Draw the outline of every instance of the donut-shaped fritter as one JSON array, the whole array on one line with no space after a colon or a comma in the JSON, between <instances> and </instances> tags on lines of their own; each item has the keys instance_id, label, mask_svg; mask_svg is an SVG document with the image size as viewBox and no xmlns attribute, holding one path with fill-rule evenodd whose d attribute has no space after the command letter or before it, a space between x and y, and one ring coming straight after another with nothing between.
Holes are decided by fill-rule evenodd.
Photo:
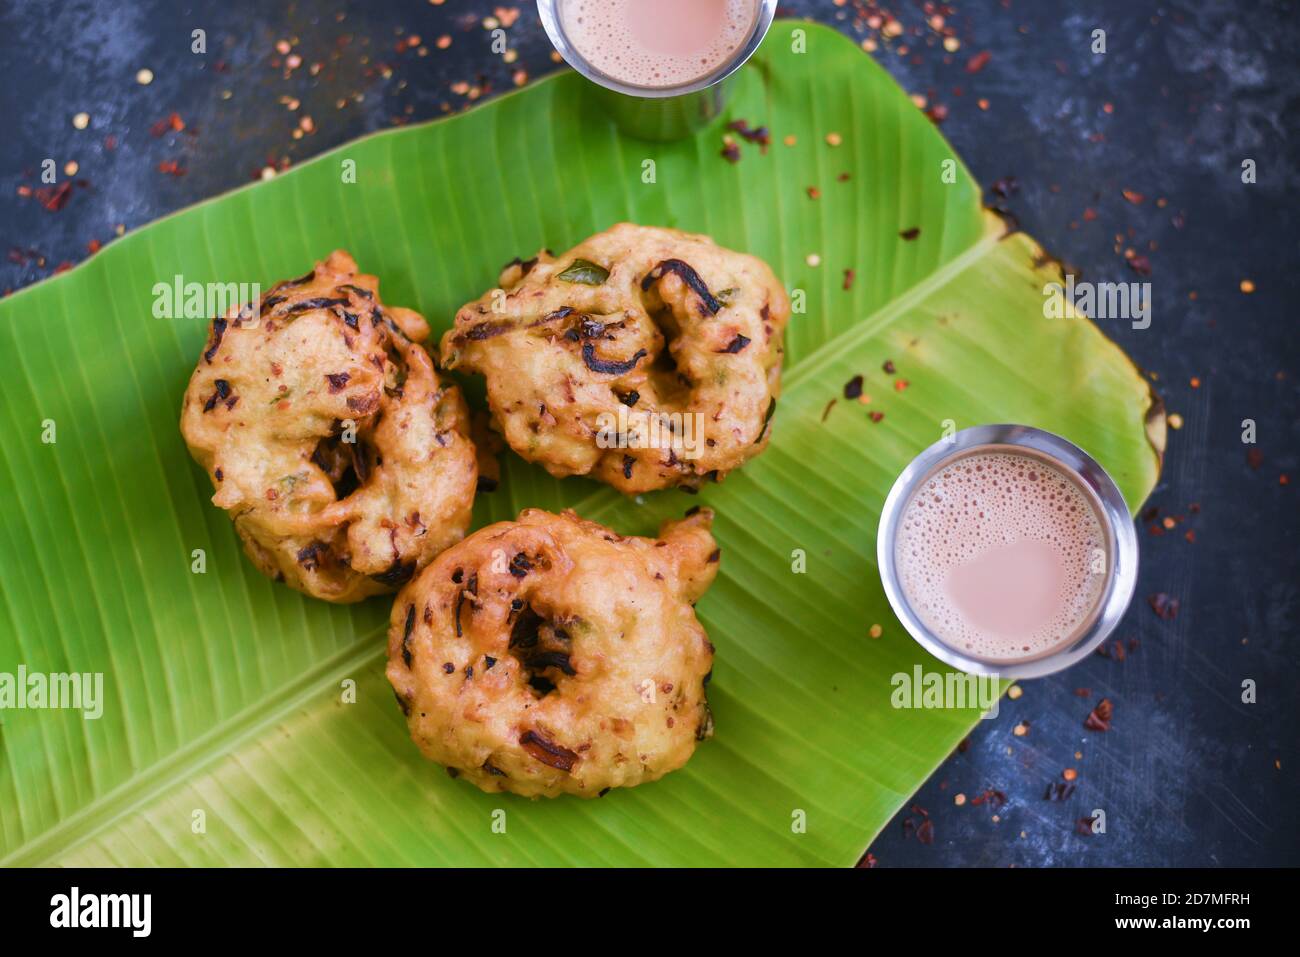
<instances>
[{"instance_id":1,"label":"donut-shaped fritter","mask_svg":"<svg viewBox=\"0 0 1300 957\"><path fill-rule=\"evenodd\" d=\"M500 276L500 287L459 310L453 327L442 339L443 366L484 374L494 422L515 452L558 476L589 475L630 494L676 486L696 488L708 477L717 480L766 448L776 402L783 353L782 333L790 312L789 298L769 267L757 258L718 247L708 236L621 223L557 257L543 251L533 260L509 264Z\"/></svg>"},{"instance_id":2,"label":"donut-shaped fritter","mask_svg":"<svg viewBox=\"0 0 1300 957\"><path fill-rule=\"evenodd\" d=\"M477 473L467 408L458 388L441 380L429 355L416 341L428 336L428 326L415 311L381 305L376 277L360 274L348 253L337 250L304 277L278 284L251 306L238 307L212 322L209 338L184 397L180 428L193 456L208 472L216 489L212 502L229 513L250 559L262 572L314 597L348 603L398 588L442 550L460 540L469 524Z\"/></svg>"},{"instance_id":3,"label":"donut-shaped fritter","mask_svg":"<svg viewBox=\"0 0 1300 957\"><path fill-rule=\"evenodd\" d=\"M665 523L658 539L621 536L570 511L557 515L528 508L514 521L488 525L441 555L398 595L391 618L387 672L416 743L426 756L486 791L508 791L532 797L568 794L597 798L607 789L652 781L683 765L713 727L705 692L714 650L692 607L717 574L719 551L710 532L712 512L698 509L681 521Z\"/></svg>"}]
</instances>

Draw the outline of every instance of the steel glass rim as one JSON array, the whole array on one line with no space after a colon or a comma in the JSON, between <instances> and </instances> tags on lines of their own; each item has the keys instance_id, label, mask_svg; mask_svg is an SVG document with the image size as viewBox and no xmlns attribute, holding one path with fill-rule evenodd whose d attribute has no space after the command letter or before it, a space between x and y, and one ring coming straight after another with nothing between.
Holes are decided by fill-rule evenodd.
<instances>
[{"instance_id":1,"label":"steel glass rim","mask_svg":"<svg viewBox=\"0 0 1300 957\"><path fill-rule=\"evenodd\" d=\"M571 67L586 78L608 89L629 96L647 99L663 99L695 93L721 82L741 67L754 53L768 32L775 16L778 0L758 0L754 24L748 40L738 48L733 56L714 70L688 83L667 87L645 87L626 84L597 69L586 60L567 39L560 21L558 8L562 0L537 0L538 11L545 30L554 47Z\"/></svg>"},{"instance_id":2,"label":"steel glass rim","mask_svg":"<svg viewBox=\"0 0 1300 957\"><path fill-rule=\"evenodd\" d=\"M996 424L972 427L936 442L918 455L896 479L884 503L877 534L877 560L882 584L895 615L916 641L939 660L968 673L999 676L1010 679L1040 677L1063 670L1091 654L1117 628L1137 588L1138 542L1131 514L1119 488L1098 462L1073 443L1051 432L1023 425ZM991 452L998 446L1017 448L1049 458L1093 495L1108 542L1109 579L1091 619L1075 638L1046 655L1018 662L994 662L972 657L945 643L924 624L908 603L897 574L895 547L898 525L903 509L924 481L953 459L990 446Z\"/></svg>"}]
</instances>

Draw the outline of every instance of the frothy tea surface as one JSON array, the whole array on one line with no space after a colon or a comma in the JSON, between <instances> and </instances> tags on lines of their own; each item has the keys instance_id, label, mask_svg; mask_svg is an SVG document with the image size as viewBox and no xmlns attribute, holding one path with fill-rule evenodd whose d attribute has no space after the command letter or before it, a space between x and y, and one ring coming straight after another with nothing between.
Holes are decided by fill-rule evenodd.
<instances>
[{"instance_id":1,"label":"frothy tea surface","mask_svg":"<svg viewBox=\"0 0 1300 957\"><path fill-rule=\"evenodd\" d=\"M899 579L909 604L930 630L951 647L987 661L1016 661L1042 656L1073 636L1091 617L1107 580L1107 542L1101 521L1086 493L1057 467L1035 456L1011 452L978 452L954 460L930 477L915 493L902 512L894 547Z\"/></svg>"},{"instance_id":2,"label":"frothy tea surface","mask_svg":"<svg viewBox=\"0 0 1300 957\"><path fill-rule=\"evenodd\" d=\"M561 0L558 8L565 36L584 59L601 72L628 85L655 88L669 87L694 81L722 65L749 37L757 14L757 0Z\"/></svg>"}]
</instances>

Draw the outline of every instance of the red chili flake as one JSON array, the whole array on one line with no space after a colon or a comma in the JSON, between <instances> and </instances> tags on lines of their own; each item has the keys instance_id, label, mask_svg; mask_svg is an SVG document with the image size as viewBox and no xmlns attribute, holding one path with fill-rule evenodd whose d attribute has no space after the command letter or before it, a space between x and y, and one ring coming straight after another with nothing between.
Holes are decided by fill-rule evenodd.
<instances>
[{"instance_id":1,"label":"red chili flake","mask_svg":"<svg viewBox=\"0 0 1300 957\"><path fill-rule=\"evenodd\" d=\"M1083 212L1082 217L1084 221L1092 221L1096 220L1098 214L1093 208L1087 207Z\"/></svg>"},{"instance_id":2,"label":"red chili flake","mask_svg":"<svg viewBox=\"0 0 1300 957\"><path fill-rule=\"evenodd\" d=\"M1074 694L1076 697L1085 698L1091 697L1091 690L1088 688L1081 688L1075 688Z\"/></svg>"},{"instance_id":3,"label":"red chili flake","mask_svg":"<svg viewBox=\"0 0 1300 957\"><path fill-rule=\"evenodd\" d=\"M1127 263L1134 272L1141 276L1145 277L1151 275L1151 265L1147 256L1138 254L1128 258Z\"/></svg>"},{"instance_id":4,"label":"red chili flake","mask_svg":"<svg viewBox=\"0 0 1300 957\"><path fill-rule=\"evenodd\" d=\"M871 852L867 852L859 862L857 867L861 869L870 869L875 868L877 864L877 860Z\"/></svg>"},{"instance_id":5,"label":"red chili flake","mask_svg":"<svg viewBox=\"0 0 1300 957\"><path fill-rule=\"evenodd\" d=\"M87 252L92 255L99 251L102 245L98 239L93 238L87 242Z\"/></svg>"},{"instance_id":6,"label":"red chili flake","mask_svg":"<svg viewBox=\"0 0 1300 957\"><path fill-rule=\"evenodd\" d=\"M164 160L158 164L158 168L159 172L177 177L185 176L186 170L177 160Z\"/></svg>"},{"instance_id":7,"label":"red chili flake","mask_svg":"<svg viewBox=\"0 0 1300 957\"><path fill-rule=\"evenodd\" d=\"M840 182L848 182L851 178L851 174L848 172L843 172L836 178Z\"/></svg>"},{"instance_id":8,"label":"red chili flake","mask_svg":"<svg viewBox=\"0 0 1300 957\"><path fill-rule=\"evenodd\" d=\"M1154 612L1160 619L1168 621L1176 618L1180 605L1180 601L1162 592L1148 596L1148 602Z\"/></svg>"},{"instance_id":9,"label":"red chili flake","mask_svg":"<svg viewBox=\"0 0 1300 957\"><path fill-rule=\"evenodd\" d=\"M899 236L906 241L911 241L916 239L920 234L920 227L912 227L899 232Z\"/></svg>"},{"instance_id":10,"label":"red chili flake","mask_svg":"<svg viewBox=\"0 0 1300 957\"><path fill-rule=\"evenodd\" d=\"M927 818L919 826L916 831L916 835L919 842L925 845L932 845L934 841L934 829L933 822Z\"/></svg>"},{"instance_id":11,"label":"red chili flake","mask_svg":"<svg viewBox=\"0 0 1300 957\"><path fill-rule=\"evenodd\" d=\"M1130 203L1134 205L1140 205L1144 202L1145 198L1144 194L1125 188L1122 192L1123 197Z\"/></svg>"},{"instance_id":12,"label":"red chili flake","mask_svg":"<svg viewBox=\"0 0 1300 957\"><path fill-rule=\"evenodd\" d=\"M990 788L986 788L982 793L971 798L970 803L974 806L980 806L988 803L992 808L996 809L1006 804L1007 800L1007 795L1003 791Z\"/></svg>"},{"instance_id":13,"label":"red chili flake","mask_svg":"<svg viewBox=\"0 0 1300 957\"><path fill-rule=\"evenodd\" d=\"M966 736L959 744L957 748L957 753L962 754L966 753L969 749L970 745L970 738Z\"/></svg>"},{"instance_id":14,"label":"red chili flake","mask_svg":"<svg viewBox=\"0 0 1300 957\"><path fill-rule=\"evenodd\" d=\"M808 186L806 191L810 199L815 200L819 199L821 195L821 191L815 186Z\"/></svg>"},{"instance_id":15,"label":"red chili flake","mask_svg":"<svg viewBox=\"0 0 1300 957\"><path fill-rule=\"evenodd\" d=\"M949 109L945 104L935 103L925 110L925 114L931 121L937 125L945 121L949 114Z\"/></svg>"},{"instance_id":16,"label":"red chili flake","mask_svg":"<svg viewBox=\"0 0 1300 957\"><path fill-rule=\"evenodd\" d=\"M170 130L178 132L185 130L185 123L177 112L172 112L167 116L153 124L150 128L150 135L156 138L160 137Z\"/></svg>"},{"instance_id":17,"label":"red chili flake","mask_svg":"<svg viewBox=\"0 0 1300 957\"><path fill-rule=\"evenodd\" d=\"M821 417L821 422L825 422L833 408L837 403L838 399L832 398L827 404Z\"/></svg>"},{"instance_id":18,"label":"red chili flake","mask_svg":"<svg viewBox=\"0 0 1300 957\"><path fill-rule=\"evenodd\" d=\"M1195 543L1196 539L1195 531L1188 529L1184 534L1184 539L1190 543Z\"/></svg>"},{"instance_id":19,"label":"red chili flake","mask_svg":"<svg viewBox=\"0 0 1300 957\"><path fill-rule=\"evenodd\" d=\"M884 412L873 411L869 413L870 420L874 423L878 423L884 419Z\"/></svg>"},{"instance_id":20,"label":"red chili flake","mask_svg":"<svg viewBox=\"0 0 1300 957\"><path fill-rule=\"evenodd\" d=\"M1252 470L1258 470L1262 465L1264 461L1264 457L1261 450L1255 447L1251 447L1246 454L1247 463Z\"/></svg>"},{"instance_id":21,"label":"red chili flake","mask_svg":"<svg viewBox=\"0 0 1300 957\"><path fill-rule=\"evenodd\" d=\"M882 365L882 370L889 375L893 375L896 371L896 367L892 360L886 359Z\"/></svg>"},{"instance_id":22,"label":"red chili flake","mask_svg":"<svg viewBox=\"0 0 1300 957\"><path fill-rule=\"evenodd\" d=\"M1093 828L1094 818L1092 816L1079 818L1076 822L1076 832L1082 836L1092 836L1093 832Z\"/></svg>"},{"instance_id":23,"label":"red chili flake","mask_svg":"<svg viewBox=\"0 0 1300 957\"><path fill-rule=\"evenodd\" d=\"M42 187L35 190L34 195L46 210L52 212L58 212L66 205L72 194L74 186L74 180L67 180L52 187Z\"/></svg>"},{"instance_id":24,"label":"red chili flake","mask_svg":"<svg viewBox=\"0 0 1300 957\"><path fill-rule=\"evenodd\" d=\"M895 381L894 385L895 391L902 392L911 384L908 380L899 378Z\"/></svg>"},{"instance_id":25,"label":"red chili flake","mask_svg":"<svg viewBox=\"0 0 1300 957\"><path fill-rule=\"evenodd\" d=\"M973 74L978 72L984 68L992 57L990 51L982 51L970 58L967 63L965 68L967 73Z\"/></svg>"},{"instance_id":26,"label":"red chili flake","mask_svg":"<svg viewBox=\"0 0 1300 957\"><path fill-rule=\"evenodd\" d=\"M743 118L728 123L727 128L736 133L748 142L760 144L764 153L771 140L770 133L766 126L751 128Z\"/></svg>"},{"instance_id":27,"label":"red chili flake","mask_svg":"<svg viewBox=\"0 0 1300 957\"><path fill-rule=\"evenodd\" d=\"M844 397L849 400L854 400L862 396L864 377L860 374L850 379L845 385L843 391Z\"/></svg>"},{"instance_id":28,"label":"red chili flake","mask_svg":"<svg viewBox=\"0 0 1300 957\"><path fill-rule=\"evenodd\" d=\"M738 162L741 157L739 146L735 141L728 137L724 139L724 145L720 155L733 164Z\"/></svg>"},{"instance_id":29,"label":"red chili flake","mask_svg":"<svg viewBox=\"0 0 1300 957\"><path fill-rule=\"evenodd\" d=\"M103 146L106 151L112 151L116 149L117 145L117 136L110 134L105 136L103 142Z\"/></svg>"},{"instance_id":30,"label":"red chili flake","mask_svg":"<svg viewBox=\"0 0 1300 957\"><path fill-rule=\"evenodd\" d=\"M1109 699L1103 697L1084 720L1083 725L1088 731L1105 732L1110 730L1110 724L1113 714L1113 706Z\"/></svg>"},{"instance_id":31,"label":"red chili flake","mask_svg":"<svg viewBox=\"0 0 1300 957\"><path fill-rule=\"evenodd\" d=\"M1126 650L1122 642L1117 640L1112 643L1113 650L1111 657L1120 662L1123 662L1126 658Z\"/></svg>"},{"instance_id":32,"label":"red chili flake","mask_svg":"<svg viewBox=\"0 0 1300 957\"><path fill-rule=\"evenodd\" d=\"M63 261L54 269L52 275L57 275L68 271L73 268L73 264L67 261Z\"/></svg>"},{"instance_id":33,"label":"red chili flake","mask_svg":"<svg viewBox=\"0 0 1300 957\"><path fill-rule=\"evenodd\" d=\"M855 270L848 268L844 270L843 291L849 291L852 289L856 276Z\"/></svg>"}]
</instances>

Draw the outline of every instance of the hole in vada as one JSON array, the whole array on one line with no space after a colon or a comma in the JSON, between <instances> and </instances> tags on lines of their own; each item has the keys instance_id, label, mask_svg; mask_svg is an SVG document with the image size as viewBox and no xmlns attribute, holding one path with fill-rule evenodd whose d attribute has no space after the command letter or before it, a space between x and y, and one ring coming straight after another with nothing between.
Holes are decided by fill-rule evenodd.
<instances>
[{"instance_id":1,"label":"hole in vada","mask_svg":"<svg viewBox=\"0 0 1300 957\"><path fill-rule=\"evenodd\" d=\"M510 652L520 664L523 677L530 687L542 697L556 689L556 683L561 675L571 677L577 674L570 660L570 638L566 631L534 610L530 604L522 603L516 608L508 647Z\"/></svg>"}]
</instances>

